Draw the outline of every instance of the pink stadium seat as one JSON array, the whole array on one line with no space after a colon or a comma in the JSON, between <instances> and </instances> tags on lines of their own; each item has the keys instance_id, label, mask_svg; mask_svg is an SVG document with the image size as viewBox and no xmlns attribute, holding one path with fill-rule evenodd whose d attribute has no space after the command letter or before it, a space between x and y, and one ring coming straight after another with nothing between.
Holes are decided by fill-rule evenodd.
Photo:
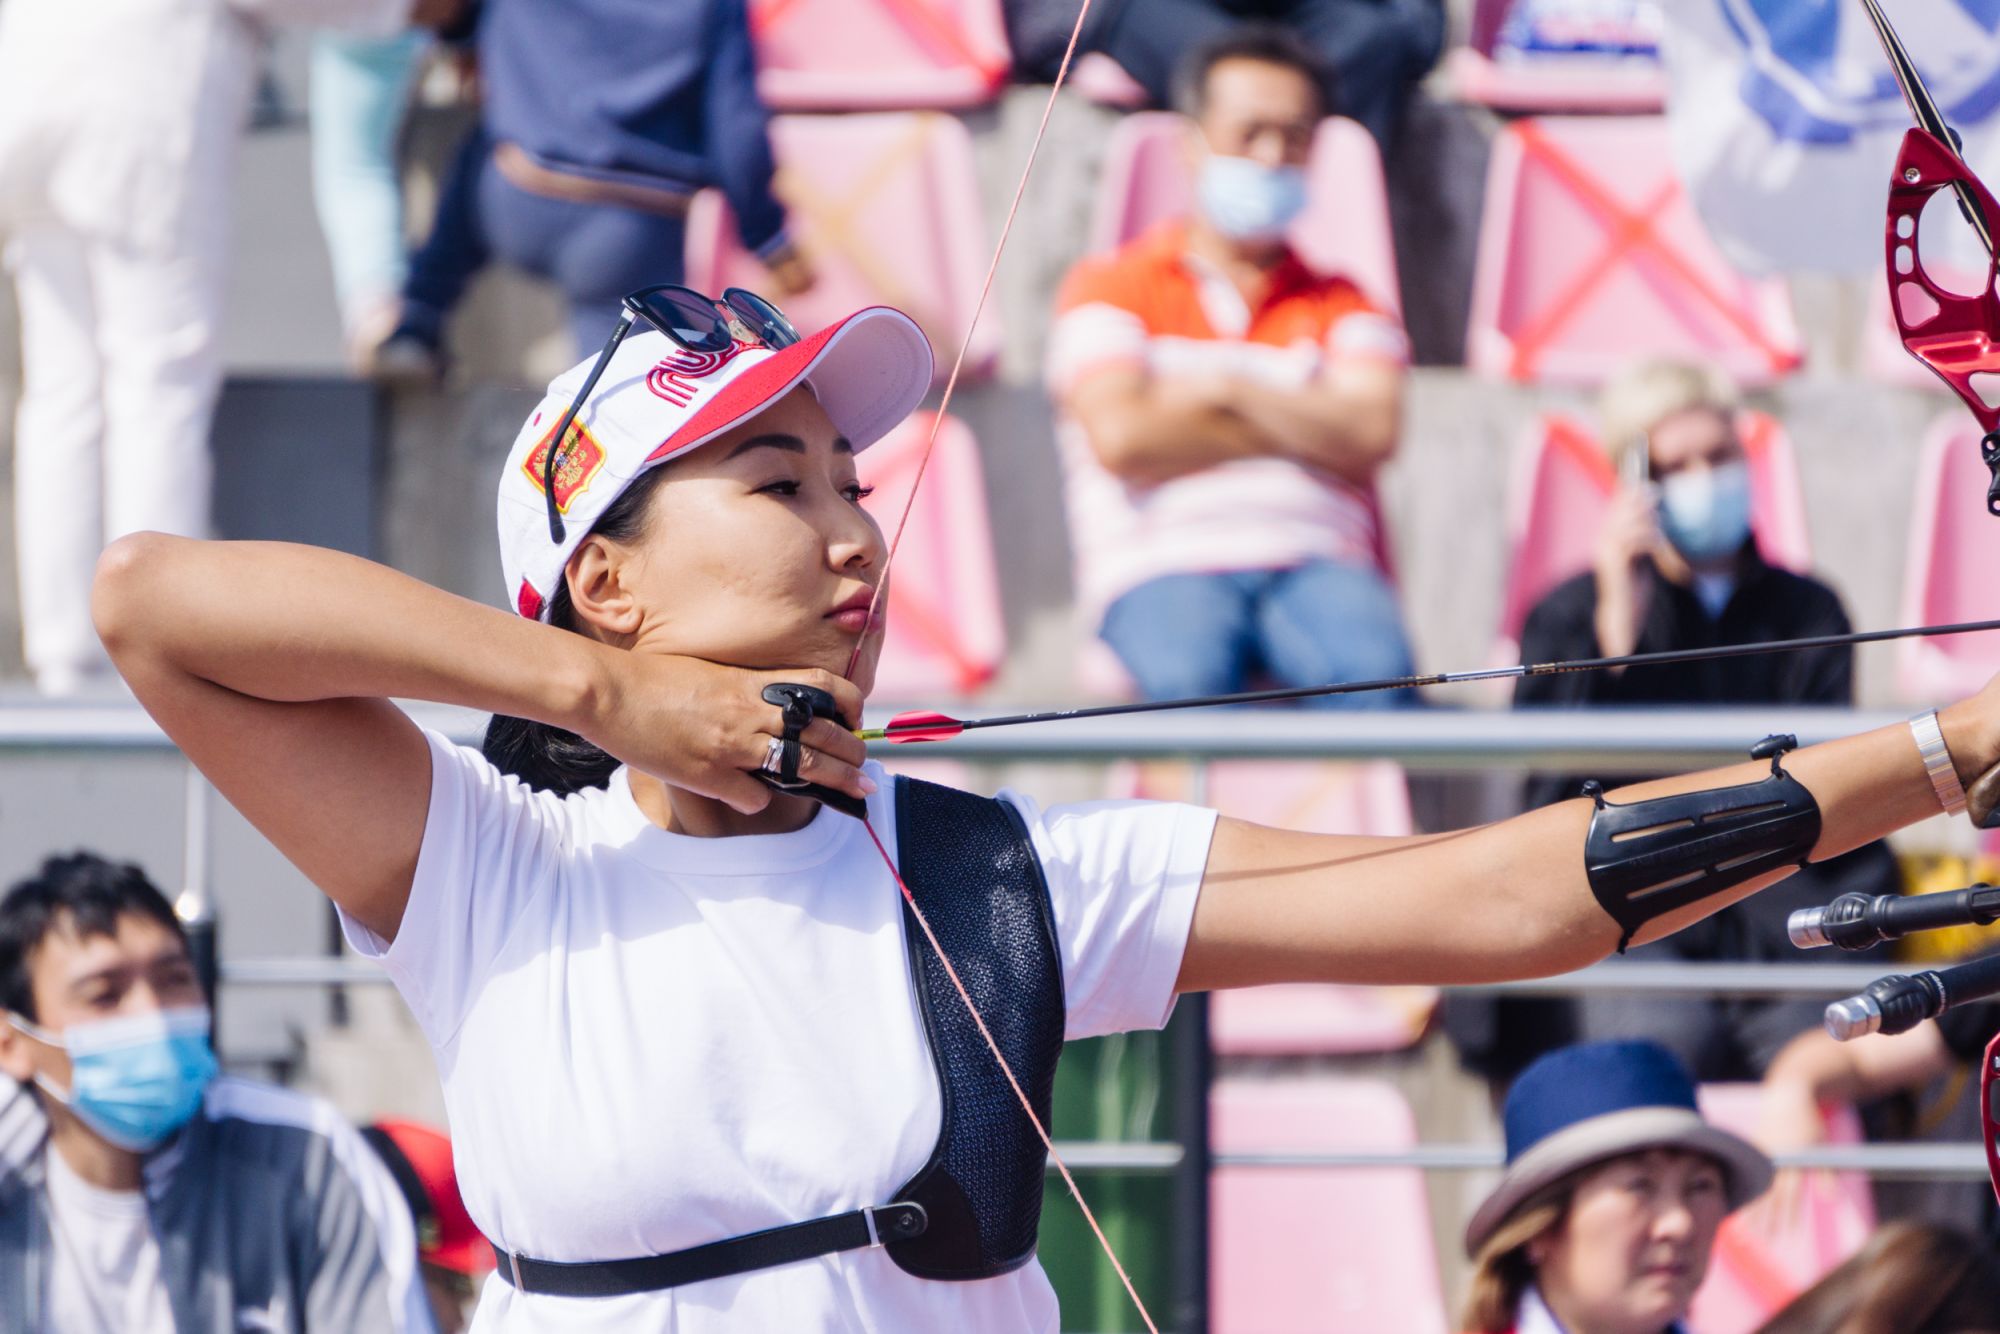
<instances>
[{"instance_id":1,"label":"pink stadium seat","mask_svg":"<svg viewBox=\"0 0 2000 1334\"><path fill-rule=\"evenodd\" d=\"M937 348L939 380L947 373L975 307L989 258L969 134L959 119L934 113L773 117L771 133L778 166L773 189L789 210L793 238L818 271L815 286L800 296L778 298L800 330L810 333L865 305L888 304L911 314ZM686 264L688 285L712 293L734 285L769 291L763 266L740 246L727 204L716 190L697 194L689 215ZM1000 343L997 315L990 305L980 320L968 353L968 374L990 371Z\"/></svg>"},{"instance_id":2,"label":"pink stadium seat","mask_svg":"<svg viewBox=\"0 0 2000 1334\"><path fill-rule=\"evenodd\" d=\"M1357 122L1333 116L1320 124L1309 165L1309 203L1290 237L1301 257L1316 270L1348 276L1374 301L1393 313L1400 313L1400 298L1380 155L1371 137ZM1111 250L1161 220L1186 214L1193 200L1184 149L1187 122L1172 112L1141 112L1121 120L1108 144L1089 235L1091 250Z\"/></svg>"},{"instance_id":3,"label":"pink stadium seat","mask_svg":"<svg viewBox=\"0 0 2000 1334\"><path fill-rule=\"evenodd\" d=\"M1332 1055L1397 1050L1413 1045L1427 1029L1439 1001L1436 989L1425 987L1379 987L1300 984L1219 992L1210 999L1211 1043L1219 1055ZM1394 837L1413 833L1407 783L1400 767L1390 762L1347 763L1219 761L1209 764L1205 803L1225 815L1278 827L1325 833ZM1156 799L1184 799L1188 794L1186 769L1176 766L1143 766L1121 772L1113 791Z\"/></svg>"},{"instance_id":4,"label":"pink stadium seat","mask_svg":"<svg viewBox=\"0 0 2000 1334\"><path fill-rule=\"evenodd\" d=\"M1210 1219L1211 1328L1218 1334L1439 1334L1448 1329L1423 1177L1416 1169L1220 1167L1212 1175ZM1417 1143L1413 1117L1403 1096L1386 1083L1318 1076L1263 1080L1221 1079L1210 1090L1211 1144L1219 1154L1408 1149Z\"/></svg>"},{"instance_id":5,"label":"pink stadium seat","mask_svg":"<svg viewBox=\"0 0 2000 1334\"><path fill-rule=\"evenodd\" d=\"M1993 618L2000 603L1994 591L1993 572L2000 567L2000 521L1987 514L1985 499L1990 475L1980 459L1978 427L1955 405L1928 430L1918 466L1901 612L1902 624L1937 624ZM1987 633L1901 641L1897 647L1899 692L1912 702L1934 702L1974 691L2000 667L2000 634Z\"/></svg>"},{"instance_id":6,"label":"pink stadium seat","mask_svg":"<svg viewBox=\"0 0 2000 1334\"><path fill-rule=\"evenodd\" d=\"M766 105L777 111L961 108L994 101L1009 79L1011 62L999 0L750 0L749 19L758 65L758 89Z\"/></svg>"},{"instance_id":7,"label":"pink stadium seat","mask_svg":"<svg viewBox=\"0 0 2000 1334\"><path fill-rule=\"evenodd\" d=\"M1753 282L1732 270L1704 231L1674 172L1665 120L1658 117L1574 117L1520 120L1508 125L1495 140L1479 242L1467 346L1468 367L1485 376L1535 383L1595 384L1634 359L1658 355L1691 356L1717 363L1742 384L1766 384L1798 367L1803 351L1786 288L1777 281Z\"/></svg>"},{"instance_id":8,"label":"pink stadium seat","mask_svg":"<svg viewBox=\"0 0 2000 1334\"><path fill-rule=\"evenodd\" d=\"M1718 1234L1707 1278L1697 1294L1688 1325L1702 1334L1750 1334L1779 1308L1861 1247L1875 1225L1873 1200L1865 1173L1808 1174L1801 1212L1783 1231L1771 1232L1753 1208L1729 1217ZM1705 1085L1698 1094L1704 1115L1719 1126L1747 1137L1756 1127L1761 1090L1755 1084ZM1844 1108L1828 1122L1828 1143L1860 1144L1859 1120L1851 1108Z\"/></svg>"},{"instance_id":9,"label":"pink stadium seat","mask_svg":"<svg viewBox=\"0 0 2000 1334\"><path fill-rule=\"evenodd\" d=\"M1443 75L1449 94L1460 101L1514 113L1653 113L1664 109L1668 80L1657 59L1579 55L1543 55L1501 59L1467 47L1453 48L1445 57Z\"/></svg>"},{"instance_id":10,"label":"pink stadium seat","mask_svg":"<svg viewBox=\"0 0 2000 1334\"><path fill-rule=\"evenodd\" d=\"M1616 481L1609 459L1587 428L1573 418L1549 413L1534 425L1515 452L1509 483L1508 530L1510 553L1496 661L1514 662L1522 625L1533 606L1556 584L1591 567L1597 531ZM1760 552L1771 564L1802 572L1811 569L1811 553L1795 451L1785 430L1772 418L1759 412L1743 412L1738 423L1751 468L1753 524Z\"/></svg>"},{"instance_id":11,"label":"pink stadium seat","mask_svg":"<svg viewBox=\"0 0 2000 1334\"><path fill-rule=\"evenodd\" d=\"M887 629L874 692L883 700L919 701L971 694L991 679L1005 655L1005 634L979 448L969 429L956 418L945 417L901 545L887 599ZM858 457L862 479L876 489L865 505L890 536L915 483L917 467L936 413L921 410Z\"/></svg>"}]
</instances>

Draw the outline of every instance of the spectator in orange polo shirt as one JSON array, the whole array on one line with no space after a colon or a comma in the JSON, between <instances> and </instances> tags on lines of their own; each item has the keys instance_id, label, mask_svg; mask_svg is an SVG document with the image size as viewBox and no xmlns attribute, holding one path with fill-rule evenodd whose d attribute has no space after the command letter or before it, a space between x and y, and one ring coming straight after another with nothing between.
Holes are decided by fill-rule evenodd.
<instances>
[{"instance_id":1,"label":"spectator in orange polo shirt","mask_svg":"<svg viewBox=\"0 0 2000 1334\"><path fill-rule=\"evenodd\" d=\"M1382 570L1371 482L1397 445L1407 344L1401 328L1344 278L1311 273L1284 240L1305 199L1305 162L1327 102L1327 74L1313 51L1285 29L1244 26L1194 51L1181 82L1198 203L1192 216L1156 227L1111 255L1084 259L1065 280L1050 344L1049 376L1058 407L1080 602L1148 699L1243 689L1254 678L1291 686L1410 673L1411 659L1394 593ZM1319 700L1326 705L1410 702L1380 694Z\"/></svg>"}]
</instances>

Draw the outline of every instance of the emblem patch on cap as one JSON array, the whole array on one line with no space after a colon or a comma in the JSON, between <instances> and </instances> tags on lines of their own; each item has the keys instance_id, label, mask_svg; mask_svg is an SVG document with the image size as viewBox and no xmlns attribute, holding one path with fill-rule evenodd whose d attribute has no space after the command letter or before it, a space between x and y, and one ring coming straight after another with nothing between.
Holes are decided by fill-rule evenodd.
<instances>
[{"instance_id":1,"label":"emblem patch on cap","mask_svg":"<svg viewBox=\"0 0 2000 1334\"><path fill-rule=\"evenodd\" d=\"M582 422L572 423L567 442L557 455L554 483L555 500L558 511L566 514L574 498L588 487L605 462L605 451ZM544 474L547 453L553 441L553 426L523 463L523 470L537 492L546 493Z\"/></svg>"}]
</instances>

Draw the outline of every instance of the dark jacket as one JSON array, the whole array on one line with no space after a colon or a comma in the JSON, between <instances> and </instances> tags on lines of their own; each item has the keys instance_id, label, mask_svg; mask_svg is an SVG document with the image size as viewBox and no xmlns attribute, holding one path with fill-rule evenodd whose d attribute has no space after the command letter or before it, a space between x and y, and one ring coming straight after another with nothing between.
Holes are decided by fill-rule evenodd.
<instances>
[{"instance_id":1,"label":"dark jacket","mask_svg":"<svg viewBox=\"0 0 2000 1334\"><path fill-rule=\"evenodd\" d=\"M485 0L477 27L485 127L494 141L516 143L546 167L686 191L714 184L727 196L746 246L762 254L781 235L785 214L769 188L774 167L766 111L758 95L745 0Z\"/></svg>"},{"instance_id":2,"label":"dark jacket","mask_svg":"<svg viewBox=\"0 0 2000 1334\"><path fill-rule=\"evenodd\" d=\"M143 1187L175 1327L182 1334L232 1334L253 1328L316 1334L320 1331L381 1331L385 1334L427 1334L435 1328L418 1268L413 1222L385 1165L327 1103L287 1090L224 1076L210 1085L201 1113L143 1164ZM0 1331L41 1330L51 1254L44 1170L46 1124L34 1096L0 1076Z\"/></svg>"},{"instance_id":3,"label":"dark jacket","mask_svg":"<svg viewBox=\"0 0 2000 1334\"><path fill-rule=\"evenodd\" d=\"M1517 683L1515 707L1802 705L1849 707L1853 701L1853 649L1843 647L1605 672L1583 672L1524 678ZM1647 613L1635 652L1727 645L1847 633L1852 627L1836 593L1815 579L1770 566L1746 545L1736 588L1718 618L1711 619L1693 592L1653 572ZM1885 844L1876 843L1825 863L1805 868L1780 884L1648 948L1675 958L1803 962L1785 934L1785 919L1794 908L1821 904L1842 892L1890 893L1897 888L1895 864ZM1559 585L1531 610L1522 632L1522 660L1536 662L1601 655L1594 624L1597 599L1595 577L1586 572ZM1577 795L1588 775L1536 775L1524 793L1529 809Z\"/></svg>"}]
</instances>

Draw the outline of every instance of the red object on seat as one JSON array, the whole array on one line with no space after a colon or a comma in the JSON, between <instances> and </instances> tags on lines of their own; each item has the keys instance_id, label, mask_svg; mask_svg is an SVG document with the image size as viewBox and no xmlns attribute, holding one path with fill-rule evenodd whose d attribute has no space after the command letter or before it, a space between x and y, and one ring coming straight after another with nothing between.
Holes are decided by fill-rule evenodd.
<instances>
[{"instance_id":1,"label":"red object on seat","mask_svg":"<svg viewBox=\"0 0 2000 1334\"><path fill-rule=\"evenodd\" d=\"M998 96L1010 76L1011 58L998 0L750 0L749 21L758 64L758 91L767 106L779 111L959 108L985 104Z\"/></svg>"},{"instance_id":2,"label":"red object on seat","mask_svg":"<svg viewBox=\"0 0 2000 1334\"><path fill-rule=\"evenodd\" d=\"M1495 662L1516 662L1522 625L1535 604L1561 581L1591 568L1596 538L1617 481L1607 455L1586 427L1574 418L1548 413L1535 424L1516 451L1509 481L1508 518L1509 559ZM1790 439L1776 420L1762 413L1744 412L1737 421L1751 473L1753 529L1761 556L1773 565L1804 573L1811 568L1811 551L1796 457Z\"/></svg>"},{"instance_id":3,"label":"red object on seat","mask_svg":"<svg viewBox=\"0 0 2000 1334\"><path fill-rule=\"evenodd\" d=\"M977 442L962 421L943 417L902 541L901 554L887 595L885 639L876 676L876 696L881 699L919 699L969 695L990 680L1005 657L1006 641L982 467ZM909 497L936 414L921 410L858 457L861 479L876 488L864 505L887 530L895 523Z\"/></svg>"},{"instance_id":4,"label":"red object on seat","mask_svg":"<svg viewBox=\"0 0 2000 1334\"><path fill-rule=\"evenodd\" d=\"M1597 383L1633 359L1671 354L1714 362L1742 383L1764 384L1798 367L1803 348L1783 283L1751 280L1734 271L1710 240L1675 176L1665 120L1657 117L1577 117L1516 121L1495 139L1481 232L1467 345L1467 365L1486 376L1529 382Z\"/></svg>"},{"instance_id":5,"label":"red object on seat","mask_svg":"<svg viewBox=\"0 0 2000 1334\"><path fill-rule=\"evenodd\" d=\"M1414 1168L1218 1166L1212 1174L1210 1215L1212 1328L1220 1334L1440 1334L1448 1329L1423 1176ZM1210 1089L1211 1143L1217 1154L1405 1150L1418 1143L1413 1118L1404 1097L1387 1083L1315 1075L1303 1078L1218 1080Z\"/></svg>"},{"instance_id":6,"label":"red object on seat","mask_svg":"<svg viewBox=\"0 0 2000 1334\"><path fill-rule=\"evenodd\" d=\"M1392 314L1400 314L1400 295L1381 159L1373 139L1357 122L1333 116L1320 123L1308 163L1308 205L1288 236L1296 252L1315 271L1349 277L1374 303ZM1088 236L1092 251L1112 250L1161 220L1187 215L1194 201L1186 160L1187 121L1171 112L1143 112L1124 117L1108 142Z\"/></svg>"},{"instance_id":7,"label":"red object on seat","mask_svg":"<svg viewBox=\"0 0 2000 1334\"><path fill-rule=\"evenodd\" d=\"M938 382L947 374L978 299L989 259L969 132L957 118L934 113L773 117L771 135L778 166L773 190L787 208L791 239L815 266L817 281L797 297L774 293L764 266L741 246L729 208L718 191L700 191L690 208L686 253L687 284L714 293L734 284L773 296L803 332L830 326L862 306L891 305L914 318L936 349ZM1000 346L998 314L989 300L968 348L966 374L977 377L991 370Z\"/></svg>"},{"instance_id":8,"label":"red object on seat","mask_svg":"<svg viewBox=\"0 0 2000 1334\"><path fill-rule=\"evenodd\" d=\"M1954 406L1928 430L1919 459L1899 624L1915 625L1986 619L1995 615L1994 572L2000 568L2000 523L1988 514L1984 500L1989 476L1980 456L1978 427ZM2000 668L2000 633L1976 633L1900 641L1896 646L1898 691L1911 703L1934 703L1974 692Z\"/></svg>"}]
</instances>

